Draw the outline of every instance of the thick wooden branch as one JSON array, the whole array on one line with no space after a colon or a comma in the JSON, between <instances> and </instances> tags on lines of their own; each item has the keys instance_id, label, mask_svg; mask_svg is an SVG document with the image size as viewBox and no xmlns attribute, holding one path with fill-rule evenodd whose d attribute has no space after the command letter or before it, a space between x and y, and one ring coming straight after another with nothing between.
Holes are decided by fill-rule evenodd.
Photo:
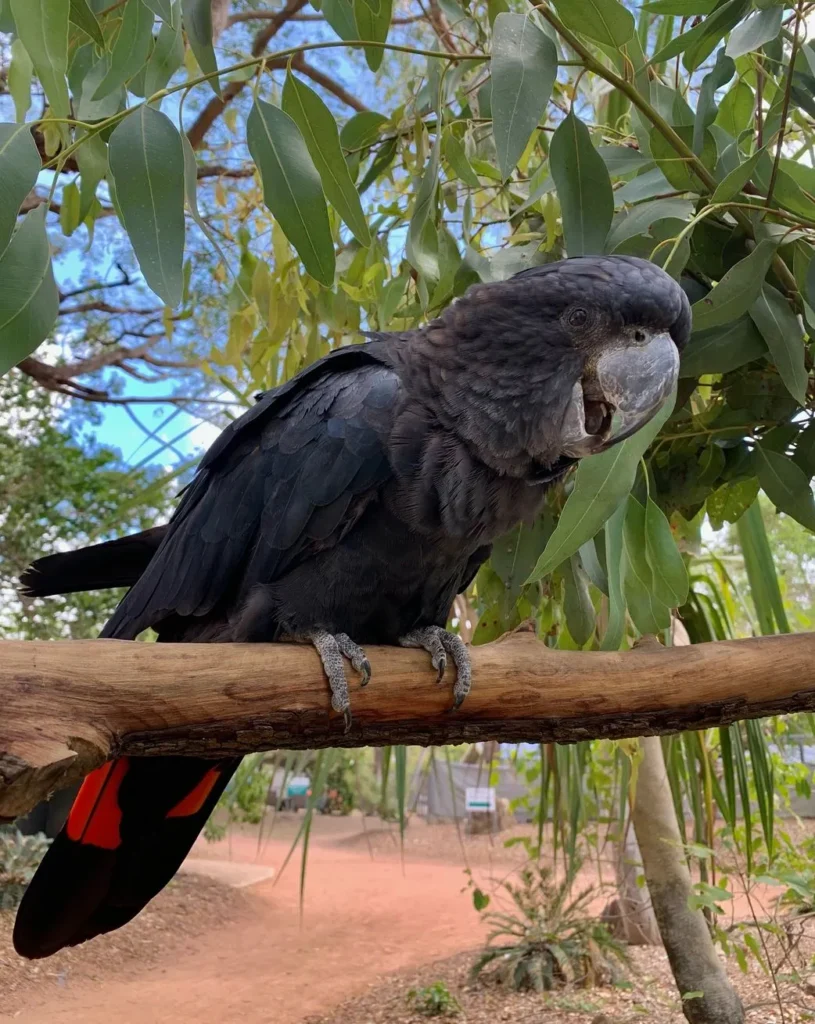
<instances>
[{"instance_id":1,"label":"thick wooden branch","mask_svg":"<svg viewBox=\"0 0 815 1024\"><path fill-rule=\"evenodd\" d=\"M373 667L372 682L363 690L352 680L353 728L344 734L342 718L333 712L317 654L308 647L278 644L159 644L102 640L49 642L0 641L0 817L11 818L25 812L50 791L73 782L112 755L178 754L216 756L277 748L312 748L403 743L424 745L484 740L561 742L665 733L780 713L815 710L815 632L666 649L652 641L626 653L576 653L549 650L529 632L517 632L500 641L472 649L473 689L460 711L450 714L452 673L437 687L424 652L382 647L367 650Z\"/></svg>"}]
</instances>

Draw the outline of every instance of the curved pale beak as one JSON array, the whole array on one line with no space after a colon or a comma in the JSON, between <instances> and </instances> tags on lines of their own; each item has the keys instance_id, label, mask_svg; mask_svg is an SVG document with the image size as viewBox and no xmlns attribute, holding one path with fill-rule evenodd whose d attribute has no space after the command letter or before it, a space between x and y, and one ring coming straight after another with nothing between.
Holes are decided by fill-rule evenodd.
<instances>
[{"instance_id":1,"label":"curved pale beak","mask_svg":"<svg viewBox=\"0 0 815 1024\"><path fill-rule=\"evenodd\" d=\"M669 333L655 334L644 344L634 344L627 337L620 345L606 348L596 359L593 365L575 385L561 428L562 452L575 459L604 450L628 438L649 422L664 404L677 383L679 370L679 352Z\"/></svg>"}]
</instances>

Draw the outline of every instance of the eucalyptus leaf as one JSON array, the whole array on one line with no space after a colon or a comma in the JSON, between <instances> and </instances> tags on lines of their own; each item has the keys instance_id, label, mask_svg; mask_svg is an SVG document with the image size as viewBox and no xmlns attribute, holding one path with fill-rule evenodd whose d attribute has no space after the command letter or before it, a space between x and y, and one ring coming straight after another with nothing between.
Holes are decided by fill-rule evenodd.
<instances>
[{"instance_id":1,"label":"eucalyptus leaf","mask_svg":"<svg viewBox=\"0 0 815 1024\"><path fill-rule=\"evenodd\" d=\"M26 197L33 188L42 165L40 156L28 126L8 123L0 123L0 254L4 251L9 242L16 223L19 210Z\"/></svg>"},{"instance_id":2,"label":"eucalyptus leaf","mask_svg":"<svg viewBox=\"0 0 815 1024\"><path fill-rule=\"evenodd\" d=\"M374 12L365 0L353 0L353 15L357 30L356 38L366 41L386 43L392 18L393 0L380 0L378 11ZM384 56L384 47L365 47L365 55L369 68L373 71L379 70Z\"/></svg>"},{"instance_id":3,"label":"eucalyptus leaf","mask_svg":"<svg viewBox=\"0 0 815 1024\"><path fill-rule=\"evenodd\" d=\"M320 177L296 123L281 109L258 99L253 105L247 123L247 140L252 157L261 174L265 203L298 253L310 275L329 288L333 284L335 265L334 246Z\"/></svg>"},{"instance_id":4,"label":"eucalyptus leaf","mask_svg":"<svg viewBox=\"0 0 815 1024\"><path fill-rule=\"evenodd\" d=\"M357 150L368 146L379 139L383 128L389 121L388 116L372 111L363 111L356 114L347 121L340 131L340 141L342 146L346 151Z\"/></svg>"},{"instance_id":5,"label":"eucalyptus leaf","mask_svg":"<svg viewBox=\"0 0 815 1024\"><path fill-rule=\"evenodd\" d=\"M728 201L743 189L753 174L764 150L762 149L757 151L727 174L716 188L711 198L711 203L719 203Z\"/></svg>"},{"instance_id":6,"label":"eucalyptus leaf","mask_svg":"<svg viewBox=\"0 0 815 1024\"><path fill-rule=\"evenodd\" d=\"M688 599L689 583L687 569L674 539L669 522L657 504L649 497L646 502L645 511L645 528L646 558L652 573L654 593L658 600L670 607L678 607L684 605Z\"/></svg>"},{"instance_id":7,"label":"eucalyptus leaf","mask_svg":"<svg viewBox=\"0 0 815 1024\"><path fill-rule=\"evenodd\" d=\"M761 293L763 284L777 247L777 242L764 238L749 255L729 269L722 279L706 296L695 303L692 308L694 330L700 330L728 323L750 309Z\"/></svg>"},{"instance_id":8,"label":"eucalyptus leaf","mask_svg":"<svg viewBox=\"0 0 815 1024\"><path fill-rule=\"evenodd\" d=\"M564 24L582 36L614 49L621 47L631 39L635 31L635 23L632 14L617 0L554 0L559 15Z\"/></svg>"},{"instance_id":9,"label":"eucalyptus leaf","mask_svg":"<svg viewBox=\"0 0 815 1024\"><path fill-rule=\"evenodd\" d=\"M297 124L320 176L325 195L351 230L359 243L366 247L370 244L371 236L359 196L349 171L341 146L338 128L331 112L316 93L292 75L290 68L287 74L282 97L282 108Z\"/></svg>"},{"instance_id":10,"label":"eucalyptus leaf","mask_svg":"<svg viewBox=\"0 0 815 1024\"><path fill-rule=\"evenodd\" d=\"M145 96L149 97L166 87L172 76L184 63L184 48L180 17L176 17L174 25L167 21L163 22L158 33L154 46L145 68L144 88Z\"/></svg>"},{"instance_id":11,"label":"eucalyptus leaf","mask_svg":"<svg viewBox=\"0 0 815 1024\"><path fill-rule=\"evenodd\" d=\"M579 557L573 554L561 567L565 588L563 606L567 627L571 636L579 647L584 646L595 632L595 611L590 597L587 580L582 570Z\"/></svg>"},{"instance_id":12,"label":"eucalyptus leaf","mask_svg":"<svg viewBox=\"0 0 815 1024\"><path fill-rule=\"evenodd\" d=\"M534 582L550 572L578 550L585 542L594 537L606 521L630 492L640 460L672 412L676 397L674 393L649 423L628 439L602 453L584 458L578 465L573 489L567 500L556 527L533 571L528 582Z\"/></svg>"},{"instance_id":13,"label":"eucalyptus leaf","mask_svg":"<svg viewBox=\"0 0 815 1024\"><path fill-rule=\"evenodd\" d=\"M768 352L766 343L749 315L745 314L722 325L699 331L694 331L680 358L680 377L696 377L706 374L726 373L756 359L766 356Z\"/></svg>"},{"instance_id":14,"label":"eucalyptus leaf","mask_svg":"<svg viewBox=\"0 0 815 1024\"><path fill-rule=\"evenodd\" d=\"M7 78L9 91L12 97L15 108L15 118L18 123L24 122L27 113L31 105L31 82L33 71L33 64L21 40L17 38L12 41L10 50L11 60L9 65Z\"/></svg>"},{"instance_id":15,"label":"eucalyptus leaf","mask_svg":"<svg viewBox=\"0 0 815 1024\"><path fill-rule=\"evenodd\" d=\"M95 14L86 0L70 0L69 20L79 28L100 48L105 49L105 40Z\"/></svg>"},{"instance_id":16,"label":"eucalyptus leaf","mask_svg":"<svg viewBox=\"0 0 815 1024\"><path fill-rule=\"evenodd\" d=\"M609 175L603 160L592 144L588 129L571 111L563 120L554 133L550 145L550 169L561 205L564 240L569 257L603 253L614 210L614 199Z\"/></svg>"},{"instance_id":17,"label":"eucalyptus leaf","mask_svg":"<svg viewBox=\"0 0 815 1024\"><path fill-rule=\"evenodd\" d=\"M492 81L491 104L494 135L499 168L505 181L509 178L547 106L557 73L558 60L556 47L552 41L537 25L528 14L501 13L495 20L490 68Z\"/></svg>"},{"instance_id":18,"label":"eucalyptus leaf","mask_svg":"<svg viewBox=\"0 0 815 1024\"><path fill-rule=\"evenodd\" d=\"M640 633L652 634L669 627L671 622L670 606L660 599L651 567L646 553L647 547L646 509L631 495L627 499L626 512L623 533L623 587L630 615Z\"/></svg>"},{"instance_id":19,"label":"eucalyptus leaf","mask_svg":"<svg viewBox=\"0 0 815 1024\"><path fill-rule=\"evenodd\" d=\"M14 19L17 33L30 57L54 116L67 119L71 113L66 77L68 62L68 47L70 0L11 0L11 9Z\"/></svg>"},{"instance_id":20,"label":"eucalyptus leaf","mask_svg":"<svg viewBox=\"0 0 815 1024\"><path fill-rule=\"evenodd\" d=\"M805 351L803 331L799 319L784 296L771 285L765 284L759 297L750 308L750 316L765 341L781 377L791 395L804 407L807 403L808 374L805 363Z\"/></svg>"},{"instance_id":21,"label":"eucalyptus leaf","mask_svg":"<svg viewBox=\"0 0 815 1024\"><path fill-rule=\"evenodd\" d=\"M141 0L129 0L125 7L122 24L111 54L107 73L92 95L92 99L98 102L115 91L137 73L146 61L152 39L153 13Z\"/></svg>"},{"instance_id":22,"label":"eucalyptus leaf","mask_svg":"<svg viewBox=\"0 0 815 1024\"><path fill-rule=\"evenodd\" d=\"M218 68L213 46L212 29L211 0L181 0L183 23L189 44L202 72L214 76L208 79L210 85L217 95L221 95L219 79L214 73Z\"/></svg>"},{"instance_id":23,"label":"eucalyptus leaf","mask_svg":"<svg viewBox=\"0 0 815 1024\"><path fill-rule=\"evenodd\" d=\"M608 622L600 644L600 650L618 651L625 636L626 612L626 604L623 592L623 533L626 509L625 503L621 503L604 525L606 564L608 583L609 611Z\"/></svg>"},{"instance_id":24,"label":"eucalyptus leaf","mask_svg":"<svg viewBox=\"0 0 815 1024\"><path fill-rule=\"evenodd\" d=\"M181 300L183 285L183 260L185 231L184 208L184 160L180 134L167 116L150 106L144 104L123 120L110 136L108 157L110 169L123 221L148 286L169 306L176 307Z\"/></svg>"},{"instance_id":25,"label":"eucalyptus leaf","mask_svg":"<svg viewBox=\"0 0 815 1024\"><path fill-rule=\"evenodd\" d=\"M0 375L4 374L37 348L50 332L56 320L59 303L59 297L52 269L50 248L45 227L46 205L42 204L22 219L0 259Z\"/></svg>"},{"instance_id":26,"label":"eucalyptus leaf","mask_svg":"<svg viewBox=\"0 0 815 1024\"><path fill-rule=\"evenodd\" d=\"M811 531L815 532L815 497L812 492L810 481L800 466L787 456L758 445L755 450L756 466L759 482L762 488L778 510L789 515Z\"/></svg>"},{"instance_id":27,"label":"eucalyptus leaf","mask_svg":"<svg viewBox=\"0 0 815 1024\"><path fill-rule=\"evenodd\" d=\"M757 12L735 27L731 33L727 44L726 51L729 56L735 58L756 50L777 37L781 29L783 14L783 6L774 6Z\"/></svg>"}]
</instances>

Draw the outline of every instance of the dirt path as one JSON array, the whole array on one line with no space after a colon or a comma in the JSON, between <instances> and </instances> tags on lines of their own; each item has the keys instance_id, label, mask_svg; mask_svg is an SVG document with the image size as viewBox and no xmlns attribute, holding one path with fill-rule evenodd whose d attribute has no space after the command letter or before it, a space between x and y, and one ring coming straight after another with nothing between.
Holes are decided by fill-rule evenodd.
<instances>
[{"instance_id":1,"label":"dirt path","mask_svg":"<svg viewBox=\"0 0 815 1024\"><path fill-rule=\"evenodd\" d=\"M383 974L431 961L477 944L481 938L480 925L468 895L461 867L425 861L407 861L404 872L397 856L371 858L366 849L349 849L318 841L309 850L306 908L301 928L298 907L299 862L295 858L277 884L267 880L251 887L251 909L247 918L191 942L188 953L175 961L97 983L71 979L39 1005L13 1015L20 1024L222 1024L293 1024L309 1013L323 1012L374 984ZM231 852L235 860L255 861L256 842L248 837L234 837ZM289 846L283 839L269 842L262 860L280 866ZM207 857L227 855L226 843L200 851Z\"/></svg>"}]
</instances>

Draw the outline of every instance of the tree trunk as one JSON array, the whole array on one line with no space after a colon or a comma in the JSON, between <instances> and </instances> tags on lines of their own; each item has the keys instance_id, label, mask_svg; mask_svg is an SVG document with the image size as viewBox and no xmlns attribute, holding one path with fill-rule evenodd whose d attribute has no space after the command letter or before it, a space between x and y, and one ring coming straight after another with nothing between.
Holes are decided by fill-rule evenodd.
<instances>
[{"instance_id":1,"label":"tree trunk","mask_svg":"<svg viewBox=\"0 0 815 1024\"><path fill-rule=\"evenodd\" d=\"M617 894L604 909L602 917L614 936L629 945L646 945L657 946L662 943L648 887L637 884L637 878L642 870L642 858L633 827L627 827L622 842L613 843L615 854L615 872L617 883Z\"/></svg>"},{"instance_id":2,"label":"tree trunk","mask_svg":"<svg viewBox=\"0 0 815 1024\"><path fill-rule=\"evenodd\" d=\"M632 817L654 910L662 938L680 994L701 993L698 997L683 1000L684 1015L691 1024L744 1024L744 1012L740 999L728 979L701 911L689 909L688 899L692 891L692 882L683 851L660 740L657 736L640 739L643 755L639 771L635 806L632 810Z\"/></svg>"}]
</instances>

